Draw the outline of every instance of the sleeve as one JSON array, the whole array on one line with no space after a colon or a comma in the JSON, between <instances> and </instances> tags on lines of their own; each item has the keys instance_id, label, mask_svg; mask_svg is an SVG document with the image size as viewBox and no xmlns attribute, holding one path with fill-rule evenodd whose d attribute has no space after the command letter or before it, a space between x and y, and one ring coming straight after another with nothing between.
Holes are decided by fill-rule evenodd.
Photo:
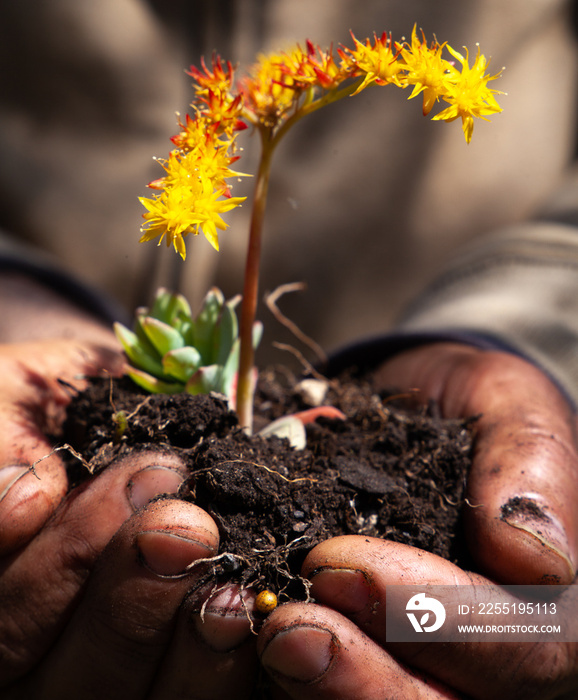
<instances>
[{"instance_id":1,"label":"sleeve","mask_svg":"<svg viewBox=\"0 0 578 700\"><path fill-rule=\"evenodd\" d=\"M479 346L507 350L527 359L540 366L578 405L578 228L566 224L544 222L510 227L486 238L476 246L466 251L447 268L437 281L426 289L404 315L397 329L400 336L409 339L421 335L457 340Z\"/></svg>"},{"instance_id":2,"label":"sleeve","mask_svg":"<svg viewBox=\"0 0 578 700\"><path fill-rule=\"evenodd\" d=\"M113 300L89 286L65 271L61 266L48 255L32 247L18 242L0 228L0 274L20 274L28 276L50 289L102 321L112 324L116 320L127 324L128 318L127 311Z\"/></svg>"},{"instance_id":3,"label":"sleeve","mask_svg":"<svg viewBox=\"0 0 578 700\"><path fill-rule=\"evenodd\" d=\"M349 366L367 370L396 353L429 342L456 341L482 348L509 351L538 365L556 383L574 406L578 406L578 210L577 187L573 186L558 196L558 203L547 211L543 220L510 226L480 239L473 245L461 251L436 280L425 289L407 310L392 333L384 337L372 339L337 353L330 363L331 373Z\"/></svg>"}]
</instances>

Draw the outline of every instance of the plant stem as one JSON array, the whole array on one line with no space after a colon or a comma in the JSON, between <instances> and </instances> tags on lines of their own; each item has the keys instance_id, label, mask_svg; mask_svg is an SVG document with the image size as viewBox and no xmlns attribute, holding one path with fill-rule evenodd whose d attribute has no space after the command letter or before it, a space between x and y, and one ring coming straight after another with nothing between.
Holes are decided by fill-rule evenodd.
<instances>
[{"instance_id":1,"label":"plant stem","mask_svg":"<svg viewBox=\"0 0 578 700\"><path fill-rule=\"evenodd\" d=\"M241 426L251 435L253 419L253 382L254 350L252 338L258 300L259 274L263 225L271 167L271 161L276 141L271 138L271 131L261 130L262 152L255 187L249 235L249 241L245 268L244 285L240 322L240 350L236 405L237 414Z\"/></svg>"},{"instance_id":2,"label":"plant stem","mask_svg":"<svg viewBox=\"0 0 578 700\"><path fill-rule=\"evenodd\" d=\"M286 132L290 130L294 125L304 117L332 103L352 95L361 83L362 79L360 78L355 81L327 92L320 97L301 107L290 117L282 124L276 133L273 140L275 144L282 139Z\"/></svg>"},{"instance_id":3,"label":"plant stem","mask_svg":"<svg viewBox=\"0 0 578 700\"><path fill-rule=\"evenodd\" d=\"M304 116L353 93L359 84L359 80L344 87L332 90L316 100L302 105L276 130L269 128L260 128L262 151L256 181L250 227L248 248L246 261L240 323L240 352L237 385L236 409L240 425L247 433L252 434L253 414L253 384L254 350L252 337L257 308L263 224L265 213L272 158L275 147L291 127Z\"/></svg>"}]
</instances>

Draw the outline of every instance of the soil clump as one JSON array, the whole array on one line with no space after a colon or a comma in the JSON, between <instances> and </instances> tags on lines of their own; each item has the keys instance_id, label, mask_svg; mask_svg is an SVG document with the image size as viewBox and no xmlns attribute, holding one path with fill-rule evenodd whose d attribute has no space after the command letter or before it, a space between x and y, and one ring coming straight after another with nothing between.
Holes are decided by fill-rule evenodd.
<instances>
[{"instance_id":1,"label":"soil clump","mask_svg":"<svg viewBox=\"0 0 578 700\"><path fill-rule=\"evenodd\" d=\"M77 459L69 458L69 476L73 487L130 450L160 449L175 452L191 470L177 497L196 503L214 518L221 533L220 553L206 570L206 579L213 579L215 588L228 582L275 591L280 601L309 599L307 583L299 577L300 566L307 553L318 543L333 536L355 534L388 539L430 551L463 566L468 566L460 524L466 479L470 461L473 422L441 419L435 405L415 407L408 398L395 399L375 392L369 382L344 378L328 380L324 404L335 406L346 415L345 420L320 418L306 426L307 445L300 451L289 446L287 439L250 437L242 431L224 399L215 395L150 395L140 391L129 379L112 380L108 377L93 381L86 390L73 398L60 441L66 442L88 462L90 471ZM285 369L272 368L260 373L254 412L262 425L279 417L311 408L300 390L300 380Z\"/></svg>"}]
</instances>

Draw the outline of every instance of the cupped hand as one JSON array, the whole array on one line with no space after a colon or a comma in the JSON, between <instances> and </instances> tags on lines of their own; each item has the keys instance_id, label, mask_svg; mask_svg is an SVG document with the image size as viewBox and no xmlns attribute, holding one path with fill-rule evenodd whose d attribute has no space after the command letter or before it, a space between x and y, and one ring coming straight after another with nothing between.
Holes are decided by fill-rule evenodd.
<instances>
[{"instance_id":1,"label":"cupped hand","mask_svg":"<svg viewBox=\"0 0 578 700\"><path fill-rule=\"evenodd\" d=\"M316 547L304 564L303 575L313 577L312 594L321 606L283 606L268 619L258 643L262 661L278 685L291 697L343 700L379 697L412 698L454 698L464 693L471 698L541 698L575 697L578 687L578 651L576 643L424 645L385 645L385 600L387 585L409 583L468 584L571 584L575 579L578 556L578 459L575 415L562 394L540 370L521 359L505 353L488 352L453 344L440 343L399 354L375 373L377 386L419 390L423 398L436 399L444 416L458 418L477 416L472 467L468 482L464 519L471 553L481 574L470 574L437 557L406 546L368 538L335 538Z\"/></svg>"},{"instance_id":2,"label":"cupped hand","mask_svg":"<svg viewBox=\"0 0 578 700\"><path fill-rule=\"evenodd\" d=\"M203 583L202 575L210 571L219 543L218 529L209 515L194 505L177 499L160 499L137 510L122 524L128 510L157 490L174 489L179 480L179 467L164 453L147 466L134 455L108 469L62 507L22 554L9 563L0 578L3 599L15 603L0 621L2 652L0 671L2 699L55 699L163 700L171 697L205 699L249 697L258 668L250 627L251 595L228 587L211 595L213 586ZM128 492L118 488L132 471ZM100 551L108 536L111 541Z\"/></svg>"},{"instance_id":3,"label":"cupped hand","mask_svg":"<svg viewBox=\"0 0 578 700\"><path fill-rule=\"evenodd\" d=\"M67 481L62 461L58 453L51 454L53 447L47 436L56 432L64 416L65 407L70 402L70 391L61 381L80 386L84 376L96 374L104 370L114 373L119 373L122 361L111 334L103 333L103 343L59 339L0 344L0 555L14 550L29 541L49 518L66 493Z\"/></svg>"},{"instance_id":4,"label":"cupped hand","mask_svg":"<svg viewBox=\"0 0 578 700\"><path fill-rule=\"evenodd\" d=\"M84 377L104 370L116 375L123 366L113 336L104 330L96 342L81 340L40 340L0 346L0 598L0 695L4 698L86 698L163 698L172 696L211 699L249 696L258 664L249 623L253 594L226 588L211 596L211 586L197 590L203 566L186 568L200 559L213 557L218 547L218 532L212 519L197 507L173 499L148 503L161 494L176 493L187 471L179 458L166 452L133 451L120 458L98 476L68 494L65 467L46 436L59 424L71 392L60 380L80 388Z\"/></svg>"},{"instance_id":5,"label":"cupped hand","mask_svg":"<svg viewBox=\"0 0 578 700\"><path fill-rule=\"evenodd\" d=\"M378 386L396 385L402 389L417 388L421 395L437 401L444 416L451 418L479 417L475 426L473 461L467 487L467 504L464 515L471 553L482 572L502 583L511 584L570 583L575 579L578 556L578 457L576 416L565 398L544 373L526 361L506 353L485 351L453 344L440 343L401 354L382 366L375 377Z\"/></svg>"},{"instance_id":6,"label":"cupped hand","mask_svg":"<svg viewBox=\"0 0 578 700\"><path fill-rule=\"evenodd\" d=\"M483 575L468 573L435 555L401 544L359 536L330 539L314 549L305 562L303 573L312 579L311 594L319 604L290 604L282 606L268 618L260 635L258 648L263 665L278 688L295 700L371 700L378 698L413 700L447 700L461 698L472 700L550 700L556 698L575 698L578 687L578 654L576 642L523 643L471 642L453 643L427 640L422 643L386 643L386 597L389 586L429 584L451 586L493 586L492 602L511 603L515 600ZM388 615L405 615L405 608L392 611L390 606Z\"/></svg>"}]
</instances>

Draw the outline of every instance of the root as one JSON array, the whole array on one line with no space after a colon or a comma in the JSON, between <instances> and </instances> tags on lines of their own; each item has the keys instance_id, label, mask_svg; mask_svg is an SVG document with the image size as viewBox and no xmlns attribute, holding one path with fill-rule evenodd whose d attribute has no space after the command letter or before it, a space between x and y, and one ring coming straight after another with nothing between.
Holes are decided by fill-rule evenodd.
<instances>
[{"instance_id":1,"label":"root","mask_svg":"<svg viewBox=\"0 0 578 700\"><path fill-rule=\"evenodd\" d=\"M277 300L286 293L297 291L303 291L307 286L303 283L298 282L280 285L277 289L265 296L265 303L271 312L279 322L283 325L299 340L312 350L322 364L326 364L327 360L327 356L321 347L313 339L308 336L292 321L285 316L279 309L277 305Z\"/></svg>"},{"instance_id":2,"label":"root","mask_svg":"<svg viewBox=\"0 0 578 700\"><path fill-rule=\"evenodd\" d=\"M84 457L71 446L66 443L52 449L50 452L37 460L30 465L30 469L37 479L41 478L37 474L35 468L39 463L52 456L59 451L66 451L68 452L82 463L85 468L92 474L93 472L93 466L83 458Z\"/></svg>"},{"instance_id":3,"label":"root","mask_svg":"<svg viewBox=\"0 0 578 700\"><path fill-rule=\"evenodd\" d=\"M263 469L268 472L277 476L288 483L295 483L303 481L307 481L311 483L317 483L319 480L307 477L299 477L291 479L283 475L279 472L264 465L253 462L251 462L244 460L238 459L236 460L229 460L221 462L220 464L245 464L253 466L257 468ZM207 471L211 471L210 469Z\"/></svg>"}]
</instances>

